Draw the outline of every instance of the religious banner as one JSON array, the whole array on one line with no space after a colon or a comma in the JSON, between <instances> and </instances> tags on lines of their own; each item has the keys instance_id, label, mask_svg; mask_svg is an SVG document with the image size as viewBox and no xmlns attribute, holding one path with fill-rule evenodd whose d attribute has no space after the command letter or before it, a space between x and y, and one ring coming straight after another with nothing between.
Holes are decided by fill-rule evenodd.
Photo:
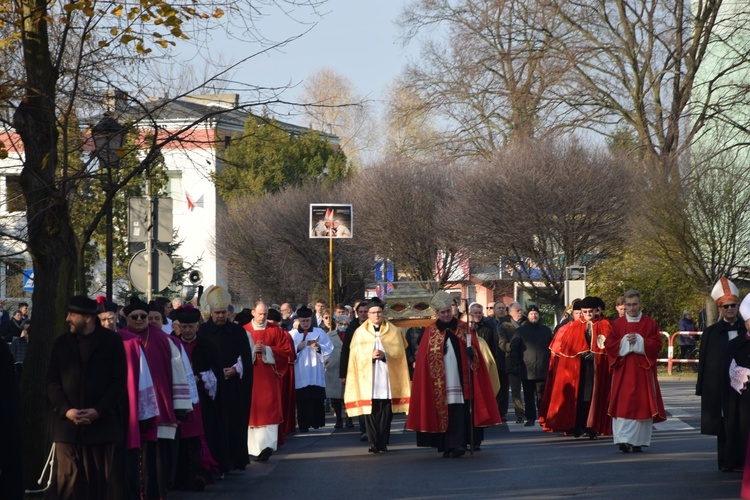
<instances>
[{"instance_id":1,"label":"religious banner","mask_svg":"<svg viewBox=\"0 0 750 500\"><path fill-rule=\"evenodd\" d=\"M351 238L353 219L352 205L348 204L310 204L310 220L309 224L311 238Z\"/></svg>"}]
</instances>

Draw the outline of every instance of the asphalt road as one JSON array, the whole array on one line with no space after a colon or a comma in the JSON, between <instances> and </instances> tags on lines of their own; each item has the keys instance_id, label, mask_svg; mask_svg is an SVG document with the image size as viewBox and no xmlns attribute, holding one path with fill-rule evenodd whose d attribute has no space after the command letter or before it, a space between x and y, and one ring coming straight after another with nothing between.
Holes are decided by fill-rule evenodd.
<instances>
[{"instance_id":1,"label":"asphalt road","mask_svg":"<svg viewBox=\"0 0 750 500\"><path fill-rule=\"evenodd\" d=\"M203 493L170 492L169 498L193 499L288 498L302 499L343 498L369 499L474 498L548 499L554 498L613 499L738 499L742 473L719 472L716 463L716 439L699 434L699 400L694 394L695 377L688 375L665 378L660 382L669 420L655 426L652 445L640 454L624 454L618 451L609 436L596 441L546 433L539 428L512 423L487 429L481 451L458 459L446 459L431 449L415 447L415 434L403 431L405 416L395 416L389 453L375 455L367 453L367 443L359 442L359 433L346 429L333 431L331 427L289 437L288 442L265 464L253 462L243 471L231 473L223 480L208 486Z\"/></svg>"}]
</instances>

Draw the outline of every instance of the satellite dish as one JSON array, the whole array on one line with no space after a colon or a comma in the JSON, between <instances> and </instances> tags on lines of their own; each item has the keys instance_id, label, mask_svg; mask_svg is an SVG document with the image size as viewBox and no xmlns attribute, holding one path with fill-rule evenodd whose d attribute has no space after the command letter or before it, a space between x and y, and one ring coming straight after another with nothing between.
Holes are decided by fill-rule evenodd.
<instances>
[{"instance_id":1,"label":"satellite dish","mask_svg":"<svg viewBox=\"0 0 750 500\"><path fill-rule=\"evenodd\" d=\"M150 267L149 259L149 253L145 250L141 250L134 255L130 262L128 269L129 278L135 288L144 293L148 293L148 275ZM158 272L153 278L153 290L158 293L168 287L172 280L174 271L172 262L169 256L161 250L157 250L157 260Z\"/></svg>"}]
</instances>

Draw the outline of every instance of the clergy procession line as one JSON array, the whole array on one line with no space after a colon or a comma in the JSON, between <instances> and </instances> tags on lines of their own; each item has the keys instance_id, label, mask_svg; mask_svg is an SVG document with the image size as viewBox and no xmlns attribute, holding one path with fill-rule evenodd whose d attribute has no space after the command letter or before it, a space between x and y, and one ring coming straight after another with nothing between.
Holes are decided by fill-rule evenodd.
<instances>
[{"instance_id":1,"label":"clergy procession line","mask_svg":"<svg viewBox=\"0 0 750 500\"><path fill-rule=\"evenodd\" d=\"M445 459L480 452L485 428L506 422L511 397L517 424L591 440L611 435L619 452L638 453L650 446L653 427L667 419L657 376L657 359L663 343L657 323L642 312L639 292L630 289L618 301L619 318L604 318L605 303L595 296L575 300L554 332L541 323L538 307L497 302L488 318L481 303L470 304L464 322L452 294L440 290L429 302L437 317L429 326L402 331L384 316L386 306L379 298L329 310L323 300L293 311L289 304L269 308L263 301L235 315L226 290L213 286L203 295L209 318L191 304L172 304L164 298L147 304L134 297L123 309L103 298L72 297L68 307L68 331L55 339L47 377L47 390L52 409L53 466L46 494L51 498L165 498L172 489L202 490L231 471L244 470L250 461L267 462L289 434L324 428L327 401L336 415L335 428L358 426L371 454L387 453L394 414L406 414L404 430L416 432L416 446L434 448ZM717 436L718 469L725 471L745 469L742 498L750 498L747 452L750 409L746 387L750 376L750 338L739 314L750 319L750 294L740 304L737 287L723 277L712 292L722 318L703 332L696 391L701 398L701 433ZM21 498L23 491L0 470L1 498Z\"/></svg>"}]
</instances>

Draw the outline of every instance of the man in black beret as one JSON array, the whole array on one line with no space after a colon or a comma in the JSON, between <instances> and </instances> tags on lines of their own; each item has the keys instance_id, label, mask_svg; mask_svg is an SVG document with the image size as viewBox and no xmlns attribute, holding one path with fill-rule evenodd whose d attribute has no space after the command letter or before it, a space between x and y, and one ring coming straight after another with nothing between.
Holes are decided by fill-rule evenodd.
<instances>
[{"instance_id":1,"label":"man in black beret","mask_svg":"<svg viewBox=\"0 0 750 500\"><path fill-rule=\"evenodd\" d=\"M103 296L97 297L97 315L103 327L107 328L114 331L117 331L117 316L118 304L108 300Z\"/></svg>"},{"instance_id":2,"label":"man in black beret","mask_svg":"<svg viewBox=\"0 0 750 500\"><path fill-rule=\"evenodd\" d=\"M69 302L66 320L69 330L55 339L47 374L47 391L53 414L52 434L57 462L56 489L59 498L109 498L108 479L113 476L112 461L115 444L122 440L123 432L119 415L121 402L127 388L127 368L122 338L117 333L102 327L97 317L97 302L84 296L74 296Z\"/></svg>"}]
</instances>

